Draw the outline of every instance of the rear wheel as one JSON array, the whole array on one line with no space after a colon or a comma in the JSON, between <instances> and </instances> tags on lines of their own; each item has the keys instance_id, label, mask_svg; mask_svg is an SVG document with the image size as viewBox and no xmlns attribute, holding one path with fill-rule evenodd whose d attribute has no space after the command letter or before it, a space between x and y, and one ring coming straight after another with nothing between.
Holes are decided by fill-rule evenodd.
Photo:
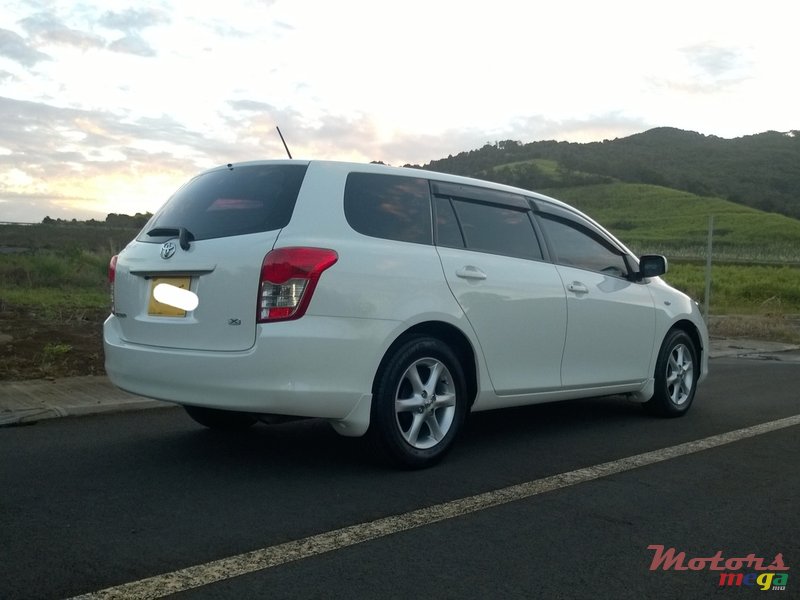
<instances>
[{"instance_id":1,"label":"rear wheel","mask_svg":"<svg viewBox=\"0 0 800 600\"><path fill-rule=\"evenodd\" d=\"M184 408L191 418L198 423L206 427L217 430L225 430L232 431L245 429L256 423L257 417L249 413L222 410L204 407L190 406L184 406Z\"/></svg>"},{"instance_id":2,"label":"rear wheel","mask_svg":"<svg viewBox=\"0 0 800 600\"><path fill-rule=\"evenodd\" d=\"M433 465L441 459L450 448L464 420L467 403L465 378L458 358L448 346L436 338L424 337L413 337L401 344L384 363L376 377L372 406L370 434L375 444L391 462L406 468L421 468Z\"/></svg>"},{"instance_id":3,"label":"rear wheel","mask_svg":"<svg viewBox=\"0 0 800 600\"><path fill-rule=\"evenodd\" d=\"M655 376L655 392L653 398L643 405L650 413L666 417L676 417L684 415L689 410L694 398L699 373L698 354L693 341L686 333L680 330L673 330L667 336L661 347L656 365Z\"/></svg>"}]
</instances>

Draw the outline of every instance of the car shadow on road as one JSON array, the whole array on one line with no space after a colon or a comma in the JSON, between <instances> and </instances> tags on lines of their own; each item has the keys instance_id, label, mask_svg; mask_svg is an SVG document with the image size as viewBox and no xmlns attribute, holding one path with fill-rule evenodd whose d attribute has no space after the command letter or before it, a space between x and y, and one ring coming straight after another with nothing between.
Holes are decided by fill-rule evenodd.
<instances>
[{"instance_id":1,"label":"car shadow on road","mask_svg":"<svg viewBox=\"0 0 800 600\"><path fill-rule=\"evenodd\" d=\"M313 419L270 425L260 423L244 431L218 431L206 429L189 421L187 416L186 424L160 440L162 447L147 447L146 452L161 453L166 452L171 459L186 463L211 463L222 467L238 469L243 465L257 465L261 468L297 471L301 469L317 470L329 468L384 471L386 467L367 438L350 438L339 436L325 421ZM640 405L619 397L553 403L473 413L468 418L452 453L466 460L473 458L502 460L510 453L554 448L564 443L576 443L577 436L589 442L595 440L605 446L623 431L632 431L653 420L646 416Z\"/></svg>"}]
</instances>

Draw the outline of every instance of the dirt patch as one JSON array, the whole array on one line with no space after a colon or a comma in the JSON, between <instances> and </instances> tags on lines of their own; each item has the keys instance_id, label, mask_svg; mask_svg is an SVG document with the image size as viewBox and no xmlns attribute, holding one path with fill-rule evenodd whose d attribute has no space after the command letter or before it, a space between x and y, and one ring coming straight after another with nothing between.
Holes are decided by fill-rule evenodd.
<instances>
[{"instance_id":1,"label":"dirt patch","mask_svg":"<svg viewBox=\"0 0 800 600\"><path fill-rule=\"evenodd\" d=\"M102 341L102 324L108 313L106 309L89 309L65 311L56 316L29 308L16 307L5 304L0 307L0 381L14 381L41 378L51 378L105 374ZM800 315L738 316L712 317L710 325L711 334L716 336L796 343L800 343Z\"/></svg>"},{"instance_id":2,"label":"dirt patch","mask_svg":"<svg viewBox=\"0 0 800 600\"><path fill-rule=\"evenodd\" d=\"M107 311L98 309L67 312L56 317L32 310L6 305L0 311L0 380L10 381L40 378L49 378L104 374L102 340L102 324L107 315Z\"/></svg>"},{"instance_id":3,"label":"dirt patch","mask_svg":"<svg viewBox=\"0 0 800 600\"><path fill-rule=\"evenodd\" d=\"M725 315L723 316L712 316L709 325L710 333L719 337L740 338L796 344L800 344L800 315Z\"/></svg>"}]
</instances>

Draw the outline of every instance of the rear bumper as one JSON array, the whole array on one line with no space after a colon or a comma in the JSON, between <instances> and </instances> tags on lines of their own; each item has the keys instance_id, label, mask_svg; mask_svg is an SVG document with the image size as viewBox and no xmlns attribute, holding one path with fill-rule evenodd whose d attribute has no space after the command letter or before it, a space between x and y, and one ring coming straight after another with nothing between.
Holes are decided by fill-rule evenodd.
<instances>
[{"instance_id":1,"label":"rear bumper","mask_svg":"<svg viewBox=\"0 0 800 600\"><path fill-rule=\"evenodd\" d=\"M397 324L391 321L316 317L308 315L300 320L258 326L255 346L244 352L224 352L185 350L128 343L121 338L118 317L110 316L104 324L105 365L108 376L115 385L133 394L176 403L247 412L323 418L338 421L337 430L352 435L361 435L368 425L369 403L373 379L386 342Z\"/></svg>"}]
</instances>

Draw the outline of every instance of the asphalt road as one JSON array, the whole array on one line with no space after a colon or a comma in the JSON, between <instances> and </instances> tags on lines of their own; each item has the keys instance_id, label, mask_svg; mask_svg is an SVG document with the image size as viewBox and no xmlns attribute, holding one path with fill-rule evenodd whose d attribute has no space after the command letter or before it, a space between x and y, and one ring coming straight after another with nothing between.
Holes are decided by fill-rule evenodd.
<instances>
[{"instance_id":1,"label":"asphalt road","mask_svg":"<svg viewBox=\"0 0 800 600\"><path fill-rule=\"evenodd\" d=\"M0 599L72 597L192 567L189 571L141 585L155 597L168 581L200 586L175 594L175 598L701 598L737 592L720 588L718 570L650 570L655 544L686 553L686 558L742 558L752 554L770 564L778 554L789 570L783 598L800 597L800 424L764 432L748 430L748 438L712 438L711 448L673 457L662 449L800 415L800 361L716 359L688 417L667 421L645 416L638 406L615 398L474 414L455 449L439 467L419 472L391 471L375 463L363 441L339 437L321 421L257 427L243 434L223 435L201 429L177 408L43 421L34 425L0 428ZM253 564L267 556L276 564L293 556L298 559L254 570ZM622 459L655 451L640 467ZM523 489L522 498L504 503L504 495ZM485 498L501 500L480 510ZM242 563L244 574L227 578ZM130 598L132 588L112 592ZM752 595L761 590L741 584Z\"/></svg>"}]
</instances>

